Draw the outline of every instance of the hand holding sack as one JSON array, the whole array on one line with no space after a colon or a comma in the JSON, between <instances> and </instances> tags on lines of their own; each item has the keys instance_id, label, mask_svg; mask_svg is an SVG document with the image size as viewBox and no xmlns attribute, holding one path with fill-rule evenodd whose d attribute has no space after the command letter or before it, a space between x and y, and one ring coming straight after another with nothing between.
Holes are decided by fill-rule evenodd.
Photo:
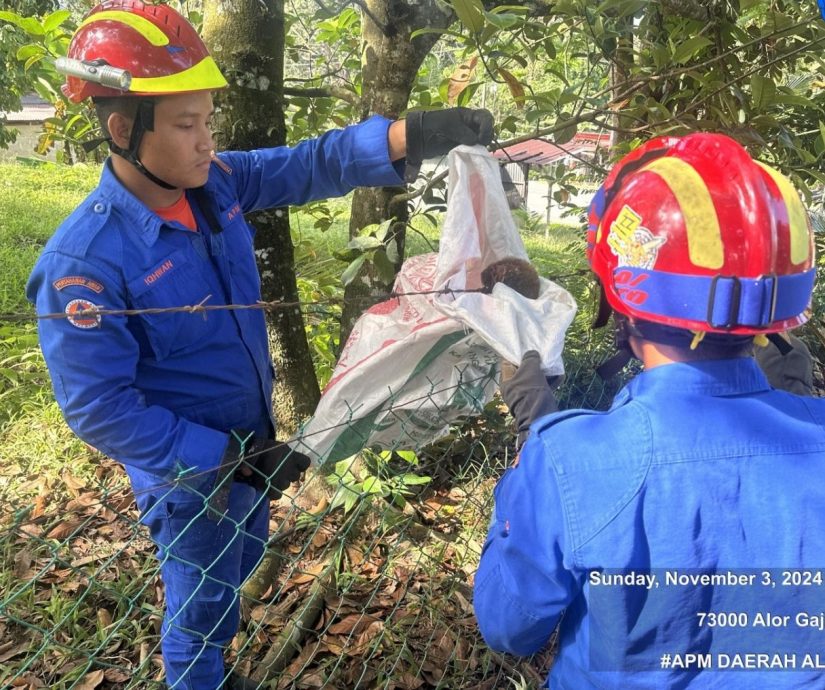
<instances>
[{"instance_id":1,"label":"hand holding sack","mask_svg":"<svg viewBox=\"0 0 825 690\"><path fill-rule=\"evenodd\" d=\"M406 169L405 178L408 183L414 181L418 174L423 160L444 155L458 145L479 145L487 146L492 140L494 122L492 114L486 110L460 107L433 111L410 111L406 117Z\"/></svg>"},{"instance_id":2,"label":"hand holding sack","mask_svg":"<svg viewBox=\"0 0 825 690\"><path fill-rule=\"evenodd\" d=\"M510 377L505 379L506 366L502 366L502 381L500 385L501 396L515 420L518 434L518 448L525 442L531 424L542 416L558 411L558 404L554 394L563 379L563 375L545 376L541 368L541 359L538 351L530 350L524 354L520 365Z\"/></svg>"}]
</instances>

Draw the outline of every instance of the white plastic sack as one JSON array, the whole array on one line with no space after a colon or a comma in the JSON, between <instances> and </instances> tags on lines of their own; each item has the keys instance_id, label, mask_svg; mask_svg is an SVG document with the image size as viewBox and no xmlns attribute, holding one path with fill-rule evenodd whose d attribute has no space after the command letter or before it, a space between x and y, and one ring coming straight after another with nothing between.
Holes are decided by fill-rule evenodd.
<instances>
[{"instance_id":1,"label":"white plastic sack","mask_svg":"<svg viewBox=\"0 0 825 690\"><path fill-rule=\"evenodd\" d=\"M448 288L457 291L481 287L481 271L492 263L510 257L529 260L509 209L501 182L497 160L481 147L459 147L450 154L449 196L435 279L435 289ZM529 299L500 282L494 288L492 294L468 293L437 295L433 304L440 313L453 317L482 337L487 344L507 361L518 364L526 351L538 350L545 375L563 374L562 353L565 333L576 313L576 300L565 290L548 279L540 279L541 290L537 299Z\"/></svg>"},{"instance_id":2,"label":"white plastic sack","mask_svg":"<svg viewBox=\"0 0 825 690\"><path fill-rule=\"evenodd\" d=\"M500 356L517 364L526 350L539 350L546 375L564 373L561 358L564 335L576 312L575 300L565 290L543 278L538 299L528 299L499 282L490 294L475 293L410 295L382 302L369 309L356 323L315 412L292 445L318 462L336 462L368 446L386 449L416 449L446 434L451 422L480 413L497 388ZM449 154L449 194L439 253L415 256L404 262L394 285L395 293L417 293L446 287L454 291L481 287L480 271L493 262L507 257L528 258L507 204L496 159L481 147L459 147Z\"/></svg>"}]
</instances>

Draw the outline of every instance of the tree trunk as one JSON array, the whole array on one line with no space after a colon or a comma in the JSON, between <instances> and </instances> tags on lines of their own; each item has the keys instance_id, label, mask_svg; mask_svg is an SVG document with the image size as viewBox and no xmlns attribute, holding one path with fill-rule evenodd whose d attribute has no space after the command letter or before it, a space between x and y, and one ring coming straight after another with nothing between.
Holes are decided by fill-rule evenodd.
<instances>
[{"instance_id":1,"label":"tree trunk","mask_svg":"<svg viewBox=\"0 0 825 690\"><path fill-rule=\"evenodd\" d=\"M610 65L610 83L613 89L613 97L617 100L629 82L634 64L634 49L633 45L634 35L633 15L617 20L617 27L619 34L616 50ZM629 131L635 123L622 115L622 108L618 108L614 116L614 130L611 135L611 147L619 143L631 140L634 135Z\"/></svg>"},{"instance_id":2,"label":"tree trunk","mask_svg":"<svg viewBox=\"0 0 825 690\"><path fill-rule=\"evenodd\" d=\"M447 28L454 16L434 0L414 0L408 3L397 0L366 0L362 27L362 83L361 118L377 113L395 119L406 107L420 65L438 39L438 34L423 34L410 41L411 32L420 28ZM408 213L406 203L390 207L389 200L401 190L396 188L357 189L352 203L349 233L352 238L362 227L391 218L397 219L386 241L396 243L399 269L404 257L405 235ZM360 314L381 298L392 287L377 277L368 265L345 289L345 303L342 315L340 344L342 348L355 321Z\"/></svg>"},{"instance_id":3,"label":"tree trunk","mask_svg":"<svg viewBox=\"0 0 825 690\"><path fill-rule=\"evenodd\" d=\"M204 39L231 85L226 91L215 93L221 109L216 115L216 137L223 148L241 150L282 145L286 144L283 87L284 15L283 0L204 0ZM312 414L320 396L301 312L293 308L268 312L267 319L270 335L270 347L276 369L275 408L280 437L290 434L304 418ZM262 281L262 296L265 301L297 302L298 296L294 264L294 248L291 240L287 208L254 213L249 219L257 229L256 241L258 264Z\"/></svg>"}]
</instances>

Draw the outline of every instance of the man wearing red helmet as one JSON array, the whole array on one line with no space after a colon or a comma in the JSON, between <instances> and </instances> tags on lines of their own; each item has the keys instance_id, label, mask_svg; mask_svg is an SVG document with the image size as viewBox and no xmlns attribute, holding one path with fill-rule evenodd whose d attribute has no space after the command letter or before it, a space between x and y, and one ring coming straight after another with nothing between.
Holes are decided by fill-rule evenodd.
<instances>
[{"instance_id":1,"label":"man wearing red helmet","mask_svg":"<svg viewBox=\"0 0 825 690\"><path fill-rule=\"evenodd\" d=\"M268 535L269 497L276 497L307 468L310 460L275 441L271 402L273 376L264 317L260 310L217 310L196 314L165 309L193 305L254 304L261 299L251 228L243 218L246 212L346 194L356 186L394 185L416 172L423 158L441 155L457 144L488 144L493 134L491 114L463 108L414 114L393 123L381 116L296 146L214 155L210 121L213 109L211 92L227 83L192 26L170 7L131 0L110 0L95 7L81 23L59 68L69 75L63 93L75 102L92 97L112 154L104 166L100 184L54 234L33 270L26 292L40 314L65 313L66 319L41 319L38 332L58 402L71 428L88 443L126 466L142 516L158 548L166 600L161 642L168 684L175 688L209 690L219 687L244 687L243 679L225 675L222 652L238 629L239 587L261 560ZM133 315L88 313L96 308L116 311L139 310Z\"/></svg>"},{"instance_id":2,"label":"man wearing red helmet","mask_svg":"<svg viewBox=\"0 0 825 690\"><path fill-rule=\"evenodd\" d=\"M572 410L540 417L532 425L516 466L508 470L495 490L495 512L475 579L474 604L481 633L492 648L520 655L531 655L546 646L557 629L558 650L547 682L550 688L797 688L822 686L821 633L809 611L821 611L821 588L825 583L825 533L821 519L825 506L825 401L772 389L751 354L754 342L804 323L814 283L813 243L805 209L790 182L777 171L752 159L740 145L720 134L653 139L617 163L591 205L587 255L603 291L602 323L612 310L621 357L612 368L636 356L646 368L619 392L608 412ZM502 391L518 418L553 406L542 381L538 391Z\"/></svg>"}]
</instances>

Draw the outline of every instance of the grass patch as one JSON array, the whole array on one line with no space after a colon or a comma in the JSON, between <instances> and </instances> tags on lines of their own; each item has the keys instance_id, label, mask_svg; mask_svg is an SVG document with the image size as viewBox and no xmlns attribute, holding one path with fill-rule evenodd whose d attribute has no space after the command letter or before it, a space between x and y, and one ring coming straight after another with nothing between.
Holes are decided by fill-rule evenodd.
<instances>
[{"instance_id":1,"label":"grass patch","mask_svg":"<svg viewBox=\"0 0 825 690\"><path fill-rule=\"evenodd\" d=\"M31 306L25 301L24 288L30 271L43 246L62 220L69 215L96 184L100 174L100 166L75 165L70 167L47 163L33 166L10 163L0 163L0 258L4 272L0 285L0 312L7 313L30 310Z\"/></svg>"}]
</instances>

